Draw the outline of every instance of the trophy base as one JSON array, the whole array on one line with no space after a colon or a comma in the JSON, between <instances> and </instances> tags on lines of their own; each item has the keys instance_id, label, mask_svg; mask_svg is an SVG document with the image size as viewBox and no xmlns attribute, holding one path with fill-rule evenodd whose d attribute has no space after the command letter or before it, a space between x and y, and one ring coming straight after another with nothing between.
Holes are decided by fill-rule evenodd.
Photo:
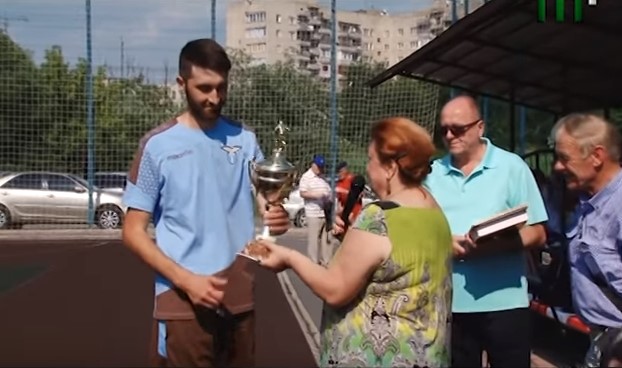
<instances>
[{"instance_id":1,"label":"trophy base","mask_svg":"<svg viewBox=\"0 0 622 368\"><path fill-rule=\"evenodd\" d=\"M275 237L270 235L270 231L268 226L264 226L261 234L257 234L255 238L255 240L264 240L272 242L276 242L276 238Z\"/></svg>"}]
</instances>

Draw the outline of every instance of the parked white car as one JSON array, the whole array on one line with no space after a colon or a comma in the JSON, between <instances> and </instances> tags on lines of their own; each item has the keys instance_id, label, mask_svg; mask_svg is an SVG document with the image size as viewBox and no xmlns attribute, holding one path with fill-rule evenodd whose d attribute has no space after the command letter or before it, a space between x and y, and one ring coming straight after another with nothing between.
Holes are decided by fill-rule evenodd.
<instances>
[{"instance_id":1,"label":"parked white car","mask_svg":"<svg viewBox=\"0 0 622 368\"><path fill-rule=\"evenodd\" d=\"M19 227L24 224L59 223L86 223L88 214L88 183L76 175L51 172L20 172L6 175L0 177L0 229ZM104 190L93 186L93 197L95 213L95 222L98 227L106 229L120 228L127 208L122 203L122 194Z\"/></svg>"},{"instance_id":2,"label":"parked white car","mask_svg":"<svg viewBox=\"0 0 622 368\"><path fill-rule=\"evenodd\" d=\"M288 198L285 199L283 205L288 213L290 219L296 227L306 227L306 216L304 210L304 201L300 195L299 189L295 188L290 194ZM364 206L365 205L376 200L377 200L375 195L369 186L366 185L363 194L362 202Z\"/></svg>"}]
</instances>

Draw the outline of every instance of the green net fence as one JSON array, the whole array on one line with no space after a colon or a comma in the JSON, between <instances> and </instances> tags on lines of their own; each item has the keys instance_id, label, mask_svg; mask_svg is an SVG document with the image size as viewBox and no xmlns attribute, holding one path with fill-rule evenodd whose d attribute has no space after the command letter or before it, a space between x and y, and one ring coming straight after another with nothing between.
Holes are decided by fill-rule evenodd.
<instances>
[{"instance_id":1,"label":"green net fence","mask_svg":"<svg viewBox=\"0 0 622 368\"><path fill-rule=\"evenodd\" d=\"M186 101L175 81L179 49L189 40L209 36L209 1L187 0L178 2L154 1L147 5L117 0L94 1L90 14L92 21L92 65L87 60L85 2L75 1L51 6L41 0L16 1L6 9L0 34L0 228L31 226L45 224L61 227L85 226L90 220L101 227L119 227L121 222L104 224L97 219L105 214L123 216L121 197L126 173L141 135L184 110ZM336 90L338 130L331 129L330 56L330 13L324 3L278 0L266 1L265 9L260 1L220 3L222 24L216 28L234 63L225 114L254 128L265 152L270 152L272 129L279 120L290 127L287 157L304 171L314 154L324 154L332 164L331 139L336 138L337 161L346 160L354 173L365 173L369 124L384 117L400 115L413 119L433 132L439 106L439 87L408 79L391 80L372 90L365 84L375 75L433 38L434 20L444 13L426 0L401 15L374 10L365 15L352 11L337 11L338 84ZM92 94L87 87L89 65L92 71ZM189 26L194 19L204 22L201 28ZM88 135L93 137L93 151L89 156ZM89 161L95 174L90 183L88 174ZM88 107L91 102L93 117L89 125Z\"/></svg>"}]
</instances>

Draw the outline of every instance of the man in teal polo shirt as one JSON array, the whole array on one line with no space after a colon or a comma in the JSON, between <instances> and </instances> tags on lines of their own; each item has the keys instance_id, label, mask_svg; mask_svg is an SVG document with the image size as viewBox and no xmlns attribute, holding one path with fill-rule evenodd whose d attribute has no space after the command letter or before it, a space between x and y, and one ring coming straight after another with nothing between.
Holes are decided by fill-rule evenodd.
<instances>
[{"instance_id":1,"label":"man in teal polo shirt","mask_svg":"<svg viewBox=\"0 0 622 368\"><path fill-rule=\"evenodd\" d=\"M475 100L467 96L459 96L449 101L443 108L441 114L441 133L449 154L433 163L431 172L426 181L426 185L441 206L449 222L454 238L452 348L452 367L482 367L481 353L486 350L491 367L530 367L530 327L525 262L523 248L542 246L547 241L543 224L547 220L547 214L539 189L529 168L519 156L495 146L483 136L484 124ZM517 232L482 244L475 244L465 236L472 224L503 211L524 204L528 205L528 223Z\"/></svg>"}]
</instances>

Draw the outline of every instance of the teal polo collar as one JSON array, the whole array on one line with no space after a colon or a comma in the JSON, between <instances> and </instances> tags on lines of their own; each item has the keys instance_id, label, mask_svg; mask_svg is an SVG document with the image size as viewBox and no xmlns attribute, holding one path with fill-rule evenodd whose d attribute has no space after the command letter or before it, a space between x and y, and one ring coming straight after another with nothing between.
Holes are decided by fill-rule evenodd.
<instances>
[{"instance_id":1,"label":"teal polo collar","mask_svg":"<svg viewBox=\"0 0 622 368\"><path fill-rule=\"evenodd\" d=\"M484 156L482 160L478 165L473 172L477 172L483 169L489 169L493 168L497 166L496 154L495 154L498 149L488 138L482 137L481 140L486 143L486 150ZM447 153L440 161L440 162L444 169L446 174L450 174L452 171L460 173L461 171L454 167L451 162L451 155Z\"/></svg>"}]
</instances>

